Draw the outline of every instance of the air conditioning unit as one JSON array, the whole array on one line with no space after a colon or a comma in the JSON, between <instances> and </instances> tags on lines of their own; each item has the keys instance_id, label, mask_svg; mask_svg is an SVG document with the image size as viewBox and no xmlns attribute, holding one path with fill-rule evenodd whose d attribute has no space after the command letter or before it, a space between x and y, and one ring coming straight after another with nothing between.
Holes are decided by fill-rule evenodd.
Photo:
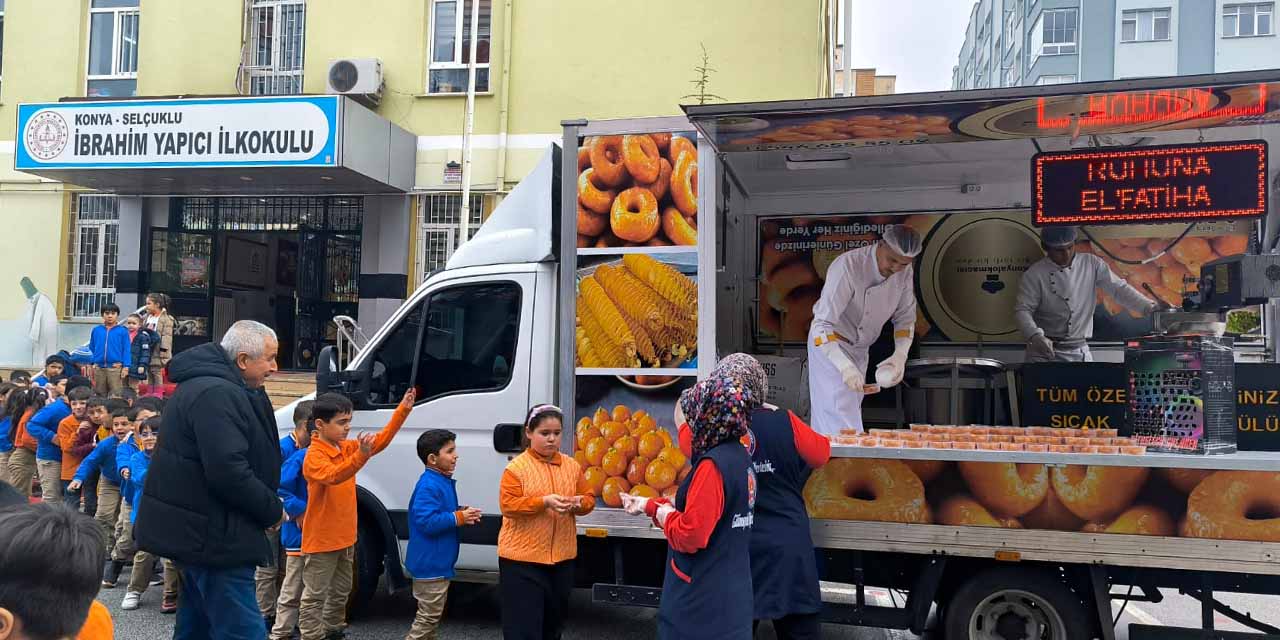
<instances>
[{"instance_id":1,"label":"air conditioning unit","mask_svg":"<svg viewBox=\"0 0 1280 640\"><path fill-rule=\"evenodd\" d=\"M327 93L332 94L348 95L369 107L376 107L380 102L384 85L381 62L376 58L353 58L331 61L327 75Z\"/></svg>"}]
</instances>

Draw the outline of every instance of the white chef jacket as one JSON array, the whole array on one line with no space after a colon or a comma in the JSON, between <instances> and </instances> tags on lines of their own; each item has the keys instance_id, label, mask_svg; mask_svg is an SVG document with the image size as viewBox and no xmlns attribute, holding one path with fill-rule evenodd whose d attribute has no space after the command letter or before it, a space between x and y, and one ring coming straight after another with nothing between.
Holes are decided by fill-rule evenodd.
<instances>
[{"instance_id":1,"label":"white chef jacket","mask_svg":"<svg viewBox=\"0 0 1280 640\"><path fill-rule=\"evenodd\" d=\"M880 275L876 262L874 244L844 253L831 264L819 299L814 308L814 318L809 331L808 348L811 407L811 425L820 433L835 435L845 428L862 429L861 406L863 395L847 388L838 369L818 347L832 333L842 336L834 342L863 374L867 375L868 349L879 337L886 322L892 321L895 331L912 332L916 318L913 270L911 266L886 278Z\"/></svg>"},{"instance_id":2,"label":"white chef jacket","mask_svg":"<svg viewBox=\"0 0 1280 640\"><path fill-rule=\"evenodd\" d=\"M1132 311L1149 312L1154 308L1154 303L1112 271L1102 258L1092 254L1077 253L1068 267L1061 267L1046 257L1033 264L1022 276L1015 304L1015 321L1020 332L1028 340L1040 333L1055 341L1081 342L1092 337L1094 312L1096 305L1096 288L1109 294L1122 306Z\"/></svg>"}]
</instances>

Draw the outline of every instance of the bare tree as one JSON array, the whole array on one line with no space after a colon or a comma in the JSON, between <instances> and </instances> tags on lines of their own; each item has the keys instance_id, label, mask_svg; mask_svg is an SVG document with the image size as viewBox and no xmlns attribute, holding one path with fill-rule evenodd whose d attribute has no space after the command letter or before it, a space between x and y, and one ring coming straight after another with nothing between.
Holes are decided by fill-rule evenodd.
<instances>
[{"instance_id":1,"label":"bare tree","mask_svg":"<svg viewBox=\"0 0 1280 640\"><path fill-rule=\"evenodd\" d=\"M697 93L681 96L682 99L695 98L698 104L705 104L710 101L716 100L723 101L727 99L714 93L709 93L708 90L710 83L710 75L717 71L709 65L709 55L704 44L700 43L702 51L701 61L700 65L693 67L698 77L694 80L690 81L697 89Z\"/></svg>"}]
</instances>

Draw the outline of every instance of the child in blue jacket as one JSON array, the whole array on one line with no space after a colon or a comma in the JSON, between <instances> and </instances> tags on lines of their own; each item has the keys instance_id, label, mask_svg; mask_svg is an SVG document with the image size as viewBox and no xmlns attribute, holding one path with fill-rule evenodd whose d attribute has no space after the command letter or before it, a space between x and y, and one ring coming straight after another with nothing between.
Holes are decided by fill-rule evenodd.
<instances>
[{"instance_id":1,"label":"child in blue jacket","mask_svg":"<svg viewBox=\"0 0 1280 640\"><path fill-rule=\"evenodd\" d=\"M57 503L62 501L61 468L62 452L58 438L59 423L72 413L70 405L64 396L58 398L42 408L39 408L27 422L27 432L37 440L36 458L38 475L41 489L42 501L46 503ZM67 378L60 375L49 382L55 384Z\"/></svg>"},{"instance_id":2,"label":"child in blue jacket","mask_svg":"<svg viewBox=\"0 0 1280 640\"><path fill-rule=\"evenodd\" d=\"M411 496L408 515L410 534L407 552L406 567L414 578L413 593L419 605L408 638L434 638L446 602L449 583L455 573L454 568L459 552L458 528L480 522L481 511L475 508L459 507L455 482L452 478L458 459L455 434L447 430L433 429L422 433L417 442L417 454L426 467Z\"/></svg>"},{"instance_id":3,"label":"child in blue jacket","mask_svg":"<svg viewBox=\"0 0 1280 640\"><path fill-rule=\"evenodd\" d=\"M136 390L139 384L147 380L153 352L159 348L160 338L159 334L146 326L141 316L136 313L131 313L126 318L125 325L129 332L131 344L130 359L127 381L129 387Z\"/></svg>"},{"instance_id":4,"label":"child in blue jacket","mask_svg":"<svg viewBox=\"0 0 1280 640\"><path fill-rule=\"evenodd\" d=\"M303 517L306 511L308 495L306 479L302 476L302 467L312 438L318 428L315 420L304 417L300 424L304 425L305 435L298 439L285 438L303 447L295 449L282 466L278 495L282 501L286 519L280 530L280 542L286 553L283 582L280 589L274 613L275 622L270 632L270 640L287 640L293 637L293 632L298 620L298 612L303 586L304 557L301 552ZM310 407L305 410L309 417Z\"/></svg>"},{"instance_id":5,"label":"child in blue jacket","mask_svg":"<svg viewBox=\"0 0 1280 640\"><path fill-rule=\"evenodd\" d=\"M118 521L122 502L120 492L121 480L116 462L118 447L131 436L132 429L125 410L118 410L108 413L106 409L107 400L95 396L87 402L87 414L94 426L100 426L106 416L110 415L111 436L101 440L91 453L81 463L68 489L76 492L94 472L100 472L97 493L98 500L95 517L104 531L108 553L115 547ZM104 570L103 587L114 588L124 563L112 559Z\"/></svg>"},{"instance_id":6,"label":"child in blue jacket","mask_svg":"<svg viewBox=\"0 0 1280 640\"><path fill-rule=\"evenodd\" d=\"M142 491L161 426L161 418L157 415L140 419L135 435L142 448L133 454L127 467L130 474L128 498L132 500L134 505L130 513L131 524L135 522L141 506ZM122 610L134 610L139 607L141 596L146 590L153 575L157 557L139 549L133 557L133 566L126 593L121 604ZM172 613L176 608L178 584L178 574L172 562L165 560L163 565L164 577L164 592L161 609L161 613Z\"/></svg>"}]
</instances>

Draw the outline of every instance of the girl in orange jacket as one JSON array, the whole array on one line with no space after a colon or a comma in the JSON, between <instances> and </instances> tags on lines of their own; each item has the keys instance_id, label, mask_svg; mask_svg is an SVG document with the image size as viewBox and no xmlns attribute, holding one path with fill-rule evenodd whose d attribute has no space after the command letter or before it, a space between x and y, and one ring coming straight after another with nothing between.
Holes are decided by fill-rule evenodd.
<instances>
[{"instance_id":1,"label":"girl in orange jacket","mask_svg":"<svg viewBox=\"0 0 1280 640\"><path fill-rule=\"evenodd\" d=\"M537 405L530 410L525 425L526 450L508 464L501 479L500 506L503 517L498 546L504 639L559 639L566 615L569 597L573 584L573 560L577 553L575 516L588 514L594 507L594 497L583 480L581 467L575 459L560 452L563 415L554 405Z\"/></svg>"}]
</instances>

